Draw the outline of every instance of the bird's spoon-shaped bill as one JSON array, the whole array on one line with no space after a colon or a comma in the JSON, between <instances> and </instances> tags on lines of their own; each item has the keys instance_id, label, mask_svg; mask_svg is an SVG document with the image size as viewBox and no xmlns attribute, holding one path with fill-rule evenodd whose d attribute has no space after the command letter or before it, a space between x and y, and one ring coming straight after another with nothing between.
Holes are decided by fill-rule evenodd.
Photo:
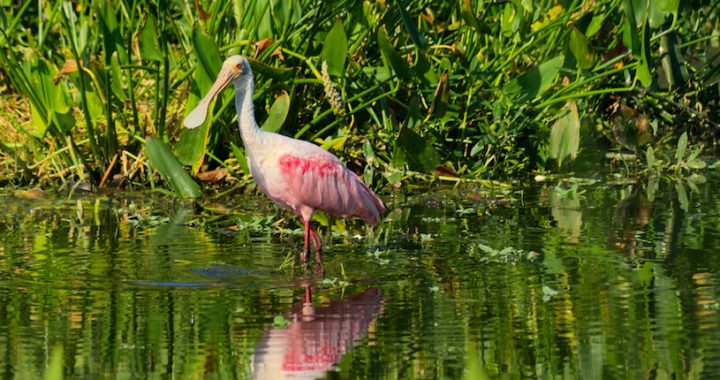
<instances>
[{"instance_id":1,"label":"bird's spoon-shaped bill","mask_svg":"<svg viewBox=\"0 0 720 380\"><path fill-rule=\"evenodd\" d=\"M184 124L186 128L192 129L202 125L207 117L209 106L214 99L234 78L232 69L224 65L223 66L215 82L209 91L205 96L187 116L184 121Z\"/></svg>"}]
</instances>

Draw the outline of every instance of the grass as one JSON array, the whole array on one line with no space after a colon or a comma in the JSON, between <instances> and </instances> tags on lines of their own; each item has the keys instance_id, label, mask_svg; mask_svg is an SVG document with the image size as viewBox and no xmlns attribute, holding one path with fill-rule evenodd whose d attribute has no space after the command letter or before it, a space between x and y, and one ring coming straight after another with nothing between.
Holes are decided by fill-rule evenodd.
<instances>
[{"instance_id":1,"label":"grass","mask_svg":"<svg viewBox=\"0 0 720 380\"><path fill-rule=\"evenodd\" d=\"M644 161L651 146L653 157L670 163L679 137L687 132L690 147L713 143L718 134L720 65L717 5L712 2L642 1L637 0L506 2L465 1L443 2L409 1L235 1L230 3L127 0L111 6L97 0L76 3L27 1L3 6L0 11L0 174L4 183L53 185L80 181L97 186L155 187L164 162L180 162L172 168L196 175L221 167L235 177L246 176L244 152L234 122L236 117L230 92L224 93L204 126L192 131L182 129L183 117L210 87L225 55L242 54L252 58L256 76L256 114L261 125L271 114L268 127L294 137L313 141L332 151L375 188L435 178L504 178L536 172L555 172L571 165L578 155L594 149L631 151ZM148 158L147 135L164 156ZM178 184L168 183L179 194L197 196L198 191L178 191Z\"/></svg>"}]
</instances>

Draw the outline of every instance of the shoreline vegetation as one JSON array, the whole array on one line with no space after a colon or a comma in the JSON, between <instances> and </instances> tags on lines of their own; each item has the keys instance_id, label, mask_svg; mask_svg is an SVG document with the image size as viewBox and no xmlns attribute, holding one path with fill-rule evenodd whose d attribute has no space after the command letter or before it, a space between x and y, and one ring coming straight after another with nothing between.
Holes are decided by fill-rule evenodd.
<instances>
[{"instance_id":1,"label":"shoreline vegetation","mask_svg":"<svg viewBox=\"0 0 720 380\"><path fill-rule=\"evenodd\" d=\"M250 58L256 75L255 115L264 129L311 141L334 153L375 190L438 180L490 181L596 170L616 162L634 175L676 173L686 176L708 167L700 157L715 149L720 132L720 10L718 2L665 0L532 1L329 1L325 2L260 0L227 2L125 1L36 2L27 0L0 6L0 183L4 186L166 188L183 197L199 197L203 183L251 184L230 90L220 95L204 125L192 131L183 129L181 122L213 82L225 56L238 53Z\"/></svg>"}]
</instances>

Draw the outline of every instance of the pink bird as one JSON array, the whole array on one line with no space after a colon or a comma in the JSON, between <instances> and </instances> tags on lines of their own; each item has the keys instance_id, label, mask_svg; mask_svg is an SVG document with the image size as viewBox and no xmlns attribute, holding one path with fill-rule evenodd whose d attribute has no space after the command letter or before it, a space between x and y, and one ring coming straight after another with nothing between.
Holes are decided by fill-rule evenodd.
<instances>
[{"instance_id":1,"label":"pink bird","mask_svg":"<svg viewBox=\"0 0 720 380\"><path fill-rule=\"evenodd\" d=\"M383 203L362 181L356 174L347 169L337 157L312 143L261 130L255 120L253 100L254 85L253 74L248 60L242 56L234 55L225 60L215 82L208 93L187 116L184 123L187 128L196 128L205 121L210 103L231 81L235 87L235 100L239 127L246 150L249 167L258 187L276 204L297 214L304 225L304 249L301 261L307 262L309 251L309 241L313 243L316 253L316 261L321 261L322 241L311 225L312 214L318 209L336 217L359 217L371 225L379 222L385 210Z\"/></svg>"}]
</instances>

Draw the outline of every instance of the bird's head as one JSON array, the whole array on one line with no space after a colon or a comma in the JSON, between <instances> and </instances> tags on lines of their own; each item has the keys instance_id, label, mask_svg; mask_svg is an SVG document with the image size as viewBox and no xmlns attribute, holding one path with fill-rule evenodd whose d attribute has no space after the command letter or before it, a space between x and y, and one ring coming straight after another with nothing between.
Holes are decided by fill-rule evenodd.
<instances>
[{"instance_id":1,"label":"bird's head","mask_svg":"<svg viewBox=\"0 0 720 380\"><path fill-rule=\"evenodd\" d=\"M238 55L232 55L224 61L216 80L212 87L205 96L187 116L184 122L185 127L192 129L202 125L207 116L209 106L212 101L224 88L237 79L244 77L251 77L252 73L250 64L245 57Z\"/></svg>"}]
</instances>

